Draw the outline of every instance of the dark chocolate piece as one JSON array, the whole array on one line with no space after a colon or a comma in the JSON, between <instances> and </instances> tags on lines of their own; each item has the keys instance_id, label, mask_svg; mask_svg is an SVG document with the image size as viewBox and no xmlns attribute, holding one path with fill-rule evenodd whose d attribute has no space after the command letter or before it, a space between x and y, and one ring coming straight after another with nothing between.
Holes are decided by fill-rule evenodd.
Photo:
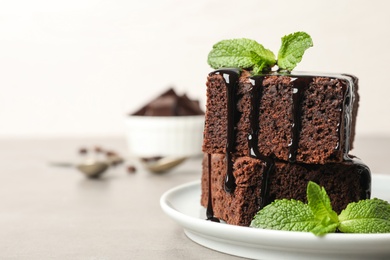
<instances>
[{"instance_id":1,"label":"dark chocolate piece","mask_svg":"<svg viewBox=\"0 0 390 260\"><path fill-rule=\"evenodd\" d=\"M131 115L150 116L180 116L199 115L203 115L204 113L200 107L198 101L189 99L185 94L181 96L177 95L175 91L171 88L151 101L143 107Z\"/></svg>"}]
</instances>

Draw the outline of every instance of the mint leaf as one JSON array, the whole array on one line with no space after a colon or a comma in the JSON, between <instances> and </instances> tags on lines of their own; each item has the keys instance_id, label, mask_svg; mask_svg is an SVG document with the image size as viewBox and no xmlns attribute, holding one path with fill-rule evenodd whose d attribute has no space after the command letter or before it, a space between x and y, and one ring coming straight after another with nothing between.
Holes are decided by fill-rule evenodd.
<instances>
[{"instance_id":1,"label":"mint leaf","mask_svg":"<svg viewBox=\"0 0 390 260\"><path fill-rule=\"evenodd\" d=\"M329 219L329 224L337 223L339 222L337 214L332 208L330 199L325 190L323 186L322 189L319 185L311 181L309 181L307 188L307 195L308 205L316 218L321 221L325 219Z\"/></svg>"},{"instance_id":2,"label":"mint leaf","mask_svg":"<svg viewBox=\"0 0 390 260\"><path fill-rule=\"evenodd\" d=\"M216 69L224 67L236 67L244 69L252 69L254 74L258 74L264 71L270 71L273 66L277 64L281 70L286 70L291 71L301 60L304 53L308 48L314 46L311 38L306 32L297 32L292 34L282 37L282 44L278 54L278 60L276 60L273 52L265 48L260 44L253 40L244 38L239 39L223 40L214 45L208 56L208 63L212 68Z\"/></svg>"},{"instance_id":3,"label":"mint leaf","mask_svg":"<svg viewBox=\"0 0 390 260\"><path fill-rule=\"evenodd\" d=\"M390 233L390 206L389 202L375 198L368 200L362 200L358 202L351 203L340 213L339 218L340 222L339 231L347 233Z\"/></svg>"},{"instance_id":4,"label":"mint leaf","mask_svg":"<svg viewBox=\"0 0 390 260\"><path fill-rule=\"evenodd\" d=\"M332 233L335 232L339 224L338 222L336 223L327 216L322 219L317 226L309 231L318 236L326 235L324 234L328 233Z\"/></svg>"},{"instance_id":5,"label":"mint leaf","mask_svg":"<svg viewBox=\"0 0 390 260\"><path fill-rule=\"evenodd\" d=\"M311 232L316 235L320 236L331 232L335 232L339 224L337 213L332 210L331 203L325 189L313 182L309 182L307 188L307 194L308 204L295 200L288 200L284 199L275 201L258 212L252 221L251 226L259 228L273 229L291 231Z\"/></svg>"},{"instance_id":6,"label":"mint leaf","mask_svg":"<svg viewBox=\"0 0 390 260\"><path fill-rule=\"evenodd\" d=\"M330 199L323 187L322 188L317 184L309 180L307 187L307 195L308 205L315 219L319 221L315 228L309 230L316 235L320 236L331 232L335 232L339 224L337 213L333 211L331 204Z\"/></svg>"},{"instance_id":7,"label":"mint leaf","mask_svg":"<svg viewBox=\"0 0 390 260\"><path fill-rule=\"evenodd\" d=\"M308 205L300 201L283 199L281 200L276 200L258 212L254 217L251 223L250 227L280 230L311 232L318 236L325 235L326 233L335 232L338 228L341 232L348 233L390 233L390 203L376 198L372 199L362 200L358 202L349 203L346 209L343 210L339 216L333 211L329 197L324 188L310 181L307 187L307 195Z\"/></svg>"},{"instance_id":8,"label":"mint leaf","mask_svg":"<svg viewBox=\"0 0 390 260\"><path fill-rule=\"evenodd\" d=\"M314 46L311 37L307 33L303 32L297 32L292 34L282 37L282 44L280 49L278 53L278 59L277 64L280 69L289 71L293 70L296 66L301 60L304 53L308 48Z\"/></svg>"},{"instance_id":9,"label":"mint leaf","mask_svg":"<svg viewBox=\"0 0 390 260\"><path fill-rule=\"evenodd\" d=\"M315 218L309 207L301 201L293 200L281 199L283 200L277 200L268 205L258 212L254 217L251 223L250 227L260 228L280 230L293 231L304 231L308 232L314 228L319 225L319 221Z\"/></svg>"},{"instance_id":10,"label":"mint leaf","mask_svg":"<svg viewBox=\"0 0 390 260\"><path fill-rule=\"evenodd\" d=\"M212 68L216 69L224 67L237 67L246 69L251 67L256 75L264 70L270 70L276 63L275 57L274 53L267 49L266 49L260 44L253 40L242 38L240 39L222 40L214 45L211 51L208 56L208 63Z\"/></svg>"}]
</instances>

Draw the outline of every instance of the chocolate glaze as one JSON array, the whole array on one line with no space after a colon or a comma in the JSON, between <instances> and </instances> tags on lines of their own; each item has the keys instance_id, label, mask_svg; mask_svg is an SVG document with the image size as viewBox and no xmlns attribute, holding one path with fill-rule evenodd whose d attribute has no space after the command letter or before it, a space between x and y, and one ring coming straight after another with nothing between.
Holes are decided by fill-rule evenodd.
<instances>
[{"instance_id":1,"label":"chocolate glaze","mask_svg":"<svg viewBox=\"0 0 390 260\"><path fill-rule=\"evenodd\" d=\"M226 87L227 99L227 134L226 153L227 169L227 173L225 177L224 188L226 192L233 193L236 187L235 178L233 174L233 165L232 154L234 150L235 140L236 135L235 132L235 126L238 120L237 116L237 112L235 106L237 99L238 80L240 75L240 69L220 69L209 74L218 74L222 76L225 82ZM211 165L211 156L212 155L208 154L209 193L208 196L207 219L216 222L220 221L214 217L212 204L211 183L211 174L212 170Z\"/></svg>"},{"instance_id":2,"label":"chocolate glaze","mask_svg":"<svg viewBox=\"0 0 390 260\"><path fill-rule=\"evenodd\" d=\"M268 190L268 180L270 175L274 168L274 163L273 158L262 155L258 150L259 121L260 108L260 104L262 96L263 90L262 83L265 76L257 76L249 78L252 85L252 88L250 93L251 99L250 124L250 132L248 135L248 145L250 156L254 158L258 159L264 162L265 167L264 174L262 177L262 183L260 199L260 208L263 208L268 202L266 201Z\"/></svg>"},{"instance_id":3,"label":"chocolate glaze","mask_svg":"<svg viewBox=\"0 0 390 260\"><path fill-rule=\"evenodd\" d=\"M357 165L360 176L361 186L364 187L361 196L362 199L370 199L371 195L371 174L370 170L367 165L362 162L359 158L350 156L352 157L350 159L354 165Z\"/></svg>"},{"instance_id":4,"label":"chocolate glaze","mask_svg":"<svg viewBox=\"0 0 390 260\"><path fill-rule=\"evenodd\" d=\"M237 100L237 96L238 82L240 74L240 70L236 69L221 69L213 72L210 74L218 74L222 76L226 84L227 102L227 137L226 150L227 172L224 187L228 193L233 193L236 187L235 178L233 174L233 165L232 154L234 150L236 134L235 131L235 126L238 119L237 115L238 113L236 107Z\"/></svg>"},{"instance_id":5,"label":"chocolate glaze","mask_svg":"<svg viewBox=\"0 0 390 260\"><path fill-rule=\"evenodd\" d=\"M291 140L289 144L289 153L288 160L292 163L296 162L296 158L298 146L301 127L301 122L302 114L301 103L305 90L312 80L312 77L302 77L296 78L292 78L293 87L292 88L292 101L293 99L292 108L292 112L291 135Z\"/></svg>"},{"instance_id":6,"label":"chocolate glaze","mask_svg":"<svg viewBox=\"0 0 390 260\"><path fill-rule=\"evenodd\" d=\"M275 161L270 157L262 155L258 150L259 121L260 105L263 89L262 82L265 77L271 75L282 75L292 77L292 97L293 101L292 110L291 139L289 146L289 163L295 163L299 141L302 113L301 106L303 95L306 89L315 77L327 77L345 80L347 85L343 86L344 94L344 98L343 105L340 112L342 122L344 126L344 132L341 134L341 124L338 125L339 140L345 140L344 149L344 163L352 163L357 166L360 174L360 179L363 190L361 196L362 200L370 198L371 192L371 174L368 166L357 158L348 155L350 146L350 129L352 122L352 114L354 99L354 84L357 78L350 75L329 74L313 75L302 73L281 74L276 72L271 74L267 74L251 77L250 81L252 88L250 93L251 97L250 130L248 137L249 156L253 158L259 159L265 163L265 169L262 182L260 204L260 209L269 203L266 199L268 190L268 179L274 168ZM238 111L235 107L238 99L237 95L240 73L240 69L220 69L209 74L220 74L225 81L227 96L227 138L226 151L227 169L224 187L226 192L233 193L236 186L233 171L233 164L232 155L235 143L235 132L234 128L237 122ZM207 220L217 221L213 213L212 205L211 184L211 155L208 153L208 165L209 191L207 213ZM334 149L340 149L341 145L338 143ZM315 167L315 165L306 165L306 167Z\"/></svg>"},{"instance_id":7,"label":"chocolate glaze","mask_svg":"<svg viewBox=\"0 0 390 260\"><path fill-rule=\"evenodd\" d=\"M342 123L344 121L345 128L344 126L344 133L341 133L340 128L338 129L339 131L339 135L344 134L346 142L345 141L344 150L344 159L346 160L350 160L348 154L350 147L350 143L349 141L351 133L350 132L350 127L349 127L352 123L352 115L353 105L355 98L354 92L351 86L354 86L355 81L353 77L347 75L343 75L347 77L348 85L344 91L345 95L344 96L343 106L341 116L344 116L344 120L341 120Z\"/></svg>"}]
</instances>

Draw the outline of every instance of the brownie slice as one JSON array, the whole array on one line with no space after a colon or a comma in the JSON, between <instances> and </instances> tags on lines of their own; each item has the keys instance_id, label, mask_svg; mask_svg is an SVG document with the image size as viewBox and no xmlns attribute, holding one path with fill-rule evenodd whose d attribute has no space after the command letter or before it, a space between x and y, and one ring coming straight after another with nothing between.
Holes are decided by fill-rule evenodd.
<instances>
[{"instance_id":1,"label":"brownie slice","mask_svg":"<svg viewBox=\"0 0 390 260\"><path fill-rule=\"evenodd\" d=\"M352 76L344 75L328 75L312 76L303 74L285 75L275 73L256 77L258 85L254 84L254 78L245 69L239 77L235 91L236 111L234 121L235 132L234 155L239 156L250 156L248 141L249 134L257 134L258 144L256 148L260 154L281 160L311 164L323 164L331 162L342 162L352 146L354 137L356 116L358 104L357 85L357 79ZM229 116L227 99L228 91L226 82L222 75L214 72L210 74L207 80L207 96L203 151L210 154L221 153L226 153L227 140L227 120ZM253 98L255 88L261 88L261 94L258 99ZM293 102L297 91L302 93L296 103ZM256 124L254 127L252 117L255 117Z\"/></svg>"},{"instance_id":2,"label":"brownie slice","mask_svg":"<svg viewBox=\"0 0 390 260\"><path fill-rule=\"evenodd\" d=\"M294 164L279 161L275 161L273 170L266 174L267 168L263 161L248 156L236 158L233 165L233 173L236 179L236 187L233 193L229 193L224 190L224 182L226 174L226 160L225 155L219 154L211 154L211 191L212 207L214 212L214 216L230 224L244 226L248 226L254 216L261 207L263 201L266 204L270 203L276 199L296 199L306 202L306 190L308 181L313 181L325 188L329 196L334 210L339 213L345 208L348 203L353 202L370 197L370 182L371 180L369 168L360 161L356 159L347 162L322 165ZM201 203L204 207L208 206L209 189L208 156L206 155L203 160L203 166L201 188L202 192L201 199ZM262 195L262 189L265 189L265 194ZM263 185L266 180L268 182L266 186Z\"/></svg>"}]
</instances>

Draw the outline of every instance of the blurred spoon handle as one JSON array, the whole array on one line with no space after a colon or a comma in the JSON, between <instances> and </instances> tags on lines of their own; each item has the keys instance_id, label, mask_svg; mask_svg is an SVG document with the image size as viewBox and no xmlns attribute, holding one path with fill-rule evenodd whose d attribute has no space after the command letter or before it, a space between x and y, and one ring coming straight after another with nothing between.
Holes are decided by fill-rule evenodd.
<instances>
[{"instance_id":1,"label":"blurred spoon handle","mask_svg":"<svg viewBox=\"0 0 390 260\"><path fill-rule=\"evenodd\" d=\"M51 166L62 167L75 167L75 164L67 162L49 162L50 167Z\"/></svg>"}]
</instances>

